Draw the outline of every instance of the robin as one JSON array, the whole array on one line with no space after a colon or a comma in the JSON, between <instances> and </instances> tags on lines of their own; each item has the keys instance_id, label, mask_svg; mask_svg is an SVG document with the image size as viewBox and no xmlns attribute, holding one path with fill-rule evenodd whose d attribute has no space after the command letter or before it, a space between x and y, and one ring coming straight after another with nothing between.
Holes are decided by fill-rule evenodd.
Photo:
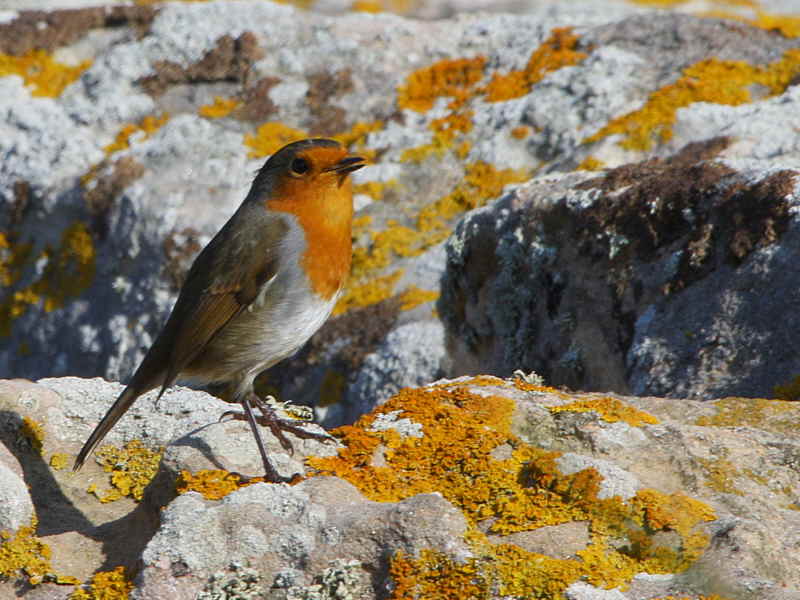
<instances>
[{"instance_id":1,"label":"robin","mask_svg":"<svg viewBox=\"0 0 800 600\"><path fill-rule=\"evenodd\" d=\"M282 432L287 431L303 438L330 439L327 435L307 432L290 419L282 419L254 393L253 380L262 371L295 353L322 325L331 312L348 274L351 258L352 191L349 175L366 164L362 157L350 155L340 143L326 139L309 139L289 144L270 157L258 173L245 200L229 220L194 260L168 320L130 381L87 440L76 459L73 470L79 470L90 453L139 396L160 386L159 398L181 375L202 383L226 383L233 401L241 404L245 412L233 415L249 422L264 465L266 481L287 482L270 462L257 428L257 422L268 427L287 451L293 448ZM253 406L259 409L260 418L254 417Z\"/></svg>"}]
</instances>

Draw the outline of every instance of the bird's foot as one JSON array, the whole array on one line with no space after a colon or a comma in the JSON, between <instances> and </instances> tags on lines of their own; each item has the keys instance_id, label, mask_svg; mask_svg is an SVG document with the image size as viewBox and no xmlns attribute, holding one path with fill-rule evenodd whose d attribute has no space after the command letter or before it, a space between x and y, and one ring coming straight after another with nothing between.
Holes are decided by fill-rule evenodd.
<instances>
[{"instance_id":1,"label":"bird's foot","mask_svg":"<svg viewBox=\"0 0 800 600\"><path fill-rule=\"evenodd\" d=\"M297 416L304 421L310 421L314 414L309 407L293 405L287 402L279 402L272 396L268 396L264 401L253 393L250 397L250 401L262 414L254 419L262 426L268 427L273 435L278 439L281 445L289 454L293 454L294 450L291 443L283 432L288 432L302 439L312 439L324 442L335 441L335 439L327 433L312 432L304 429L299 425L297 419L280 417L278 411ZM220 416L220 421L229 418L235 420L248 421L246 413L235 411L227 411Z\"/></svg>"}]
</instances>

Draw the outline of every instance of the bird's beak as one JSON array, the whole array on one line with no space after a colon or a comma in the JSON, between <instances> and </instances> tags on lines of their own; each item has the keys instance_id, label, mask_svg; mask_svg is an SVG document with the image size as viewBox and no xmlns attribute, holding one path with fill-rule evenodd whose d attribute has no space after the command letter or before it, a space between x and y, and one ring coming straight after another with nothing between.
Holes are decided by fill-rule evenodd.
<instances>
[{"instance_id":1,"label":"bird's beak","mask_svg":"<svg viewBox=\"0 0 800 600\"><path fill-rule=\"evenodd\" d=\"M366 166L366 159L359 156L348 156L331 167L324 170L331 171L341 175L346 175Z\"/></svg>"}]
</instances>

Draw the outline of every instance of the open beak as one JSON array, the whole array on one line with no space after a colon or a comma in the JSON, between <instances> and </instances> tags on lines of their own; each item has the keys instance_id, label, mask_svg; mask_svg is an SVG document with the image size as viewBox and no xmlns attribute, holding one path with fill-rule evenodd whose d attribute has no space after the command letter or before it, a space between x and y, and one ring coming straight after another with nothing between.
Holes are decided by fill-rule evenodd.
<instances>
[{"instance_id":1,"label":"open beak","mask_svg":"<svg viewBox=\"0 0 800 600\"><path fill-rule=\"evenodd\" d=\"M346 175L366 166L366 159L359 156L349 156L325 170L334 172L341 175Z\"/></svg>"}]
</instances>

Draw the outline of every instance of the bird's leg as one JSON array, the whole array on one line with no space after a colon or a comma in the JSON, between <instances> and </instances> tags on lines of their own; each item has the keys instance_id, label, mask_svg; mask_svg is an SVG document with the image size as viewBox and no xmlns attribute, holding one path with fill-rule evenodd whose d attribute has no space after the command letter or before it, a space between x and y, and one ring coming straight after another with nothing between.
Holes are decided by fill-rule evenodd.
<instances>
[{"instance_id":1,"label":"bird's leg","mask_svg":"<svg viewBox=\"0 0 800 600\"><path fill-rule=\"evenodd\" d=\"M289 483L293 479L281 476L269 460L265 447L259 433L255 417L250 404L252 397L256 397L254 393L243 395L241 401L244 411L244 416L240 413L233 414L235 418L240 418L244 417L249 423L254 436L263 462L265 472L264 479L274 483Z\"/></svg>"}]
</instances>

